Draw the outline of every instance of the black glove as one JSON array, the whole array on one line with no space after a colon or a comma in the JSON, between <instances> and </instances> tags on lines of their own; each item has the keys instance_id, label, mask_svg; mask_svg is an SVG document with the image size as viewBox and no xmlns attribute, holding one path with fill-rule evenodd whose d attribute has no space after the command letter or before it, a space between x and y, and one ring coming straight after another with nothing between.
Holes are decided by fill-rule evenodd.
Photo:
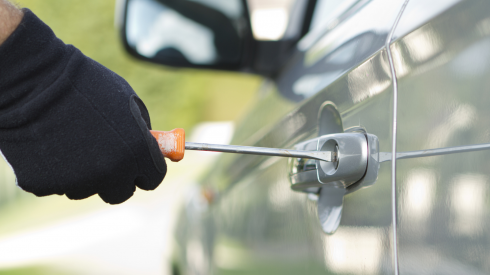
<instances>
[{"instance_id":1,"label":"black glove","mask_svg":"<svg viewBox=\"0 0 490 275\"><path fill-rule=\"evenodd\" d=\"M108 69L82 54L78 49L59 40L50 29L28 9L24 9L25 16L18 28L0 47L0 149L16 174L18 184L21 188L38 196L64 194L71 199L82 199L98 193L103 200L112 204L120 203L132 196L136 186L145 190L155 189L166 175L166 165L157 143L150 133L151 126L147 109L126 81Z\"/></svg>"}]
</instances>

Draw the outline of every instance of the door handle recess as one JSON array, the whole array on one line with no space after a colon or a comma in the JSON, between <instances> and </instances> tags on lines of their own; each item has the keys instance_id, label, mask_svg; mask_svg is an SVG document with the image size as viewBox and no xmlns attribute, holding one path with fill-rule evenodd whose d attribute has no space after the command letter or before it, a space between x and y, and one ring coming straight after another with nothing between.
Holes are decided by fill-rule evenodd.
<instances>
[{"instance_id":1,"label":"door handle recess","mask_svg":"<svg viewBox=\"0 0 490 275\"><path fill-rule=\"evenodd\" d=\"M379 141L375 135L368 134L361 128L347 130L343 133L325 135L295 145L296 150L329 151L335 152L337 156L337 162L328 162L295 158L290 158L290 174L291 188L296 191L309 193L317 199L317 213L322 230L328 234L332 234L336 231L340 224L343 206L343 197L347 194L376 183L379 167Z\"/></svg>"},{"instance_id":2,"label":"door handle recess","mask_svg":"<svg viewBox=\"0 0 490 275\"><path fill-rule=\"evenodd\" d=\"M309 193L308 198L317 201L317 215L323 231L327 234L334 234L341 222L344 196L359 189L372 185L377 181L379 166L379 142L377 136L367 133L363 127L355 127L344 129L341 116L334 103L327 101L320 107L318 119L318 131L319 137L294 145L294 150L303 150L324 152L329 151L335 153L337 157L335 162L325 162L311 159L297 158L290 158L289 175L292 190Z\"/></svg>"}]
</instances>

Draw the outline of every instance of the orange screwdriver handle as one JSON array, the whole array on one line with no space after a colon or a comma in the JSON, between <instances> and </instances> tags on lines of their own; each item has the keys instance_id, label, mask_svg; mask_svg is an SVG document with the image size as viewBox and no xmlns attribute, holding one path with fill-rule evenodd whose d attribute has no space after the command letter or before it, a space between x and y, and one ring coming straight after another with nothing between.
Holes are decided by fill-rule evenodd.
<instances>
[{"instance_id":1,"label":"orange screwdriver handle","mask_svg":"<svg viewBox=\"0 0 490 275\"><path fill-rule=\"evenodd\" d=\"M176 128L171 131L156 131L150 130L151 134L154 136L158 143L160 149L164 157L169 158L172 162L177 162L183 159L184 155L185 147L185 133L184 129L180 128Z\"/></svg>"}]
</instances>

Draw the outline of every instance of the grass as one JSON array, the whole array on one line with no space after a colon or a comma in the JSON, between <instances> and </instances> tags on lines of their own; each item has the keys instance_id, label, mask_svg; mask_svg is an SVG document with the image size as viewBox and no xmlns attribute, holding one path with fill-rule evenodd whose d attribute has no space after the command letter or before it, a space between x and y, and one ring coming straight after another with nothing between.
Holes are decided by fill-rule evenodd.
<instances>
[{"instance_id":1,"label":"grass","mask_svg":"<svg viewBox=\"0 0 490 275\"><path fill-rule=\"evenodd\" d=\"M0 270L0 274L5 275L73 275L73 273L71 273L64 271L42 266L34 266L30 267L19 268Z\"/></svg>"}]
</instances>

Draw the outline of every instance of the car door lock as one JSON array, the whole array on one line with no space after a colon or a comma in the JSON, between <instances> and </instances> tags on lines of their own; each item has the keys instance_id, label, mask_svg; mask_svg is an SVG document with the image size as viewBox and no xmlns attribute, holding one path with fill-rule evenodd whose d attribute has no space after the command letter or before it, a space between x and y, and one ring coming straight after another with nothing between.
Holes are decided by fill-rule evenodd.
<instances>
[{"instance_id":1,"label":"car door lock","mask_svg":"<svg viewBox=\"0 0 490 275\"><path fill-rule=\"evenodd\" d=\"M378 139L375 135L367 134L362 128L357 128L341 133L325 135L297 144L294 148L295 150L324 151L328 151L332 152L332 156L336 156L335 161L329 162L311 159L295 158L290 158L290 173L291 189L308 193L318 193L320 187L332 187L348 189L361 185L371 185L377 178L377 173L379 165L378 158Z\"/></svg>"}]
</instances>

